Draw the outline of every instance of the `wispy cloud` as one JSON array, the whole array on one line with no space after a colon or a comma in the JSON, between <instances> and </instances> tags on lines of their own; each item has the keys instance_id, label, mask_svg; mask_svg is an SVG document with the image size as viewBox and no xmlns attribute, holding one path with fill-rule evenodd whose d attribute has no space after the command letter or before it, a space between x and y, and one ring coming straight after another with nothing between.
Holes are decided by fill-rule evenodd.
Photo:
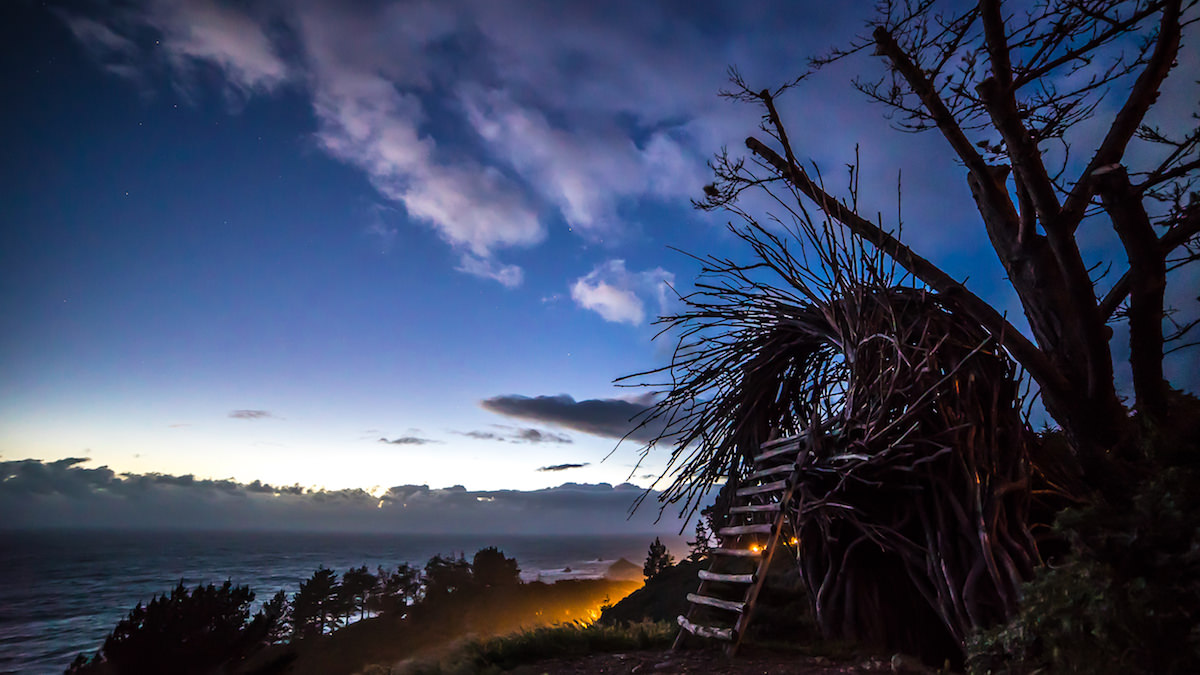
<instances>
[{"instance_id":1,"label":"wispy cloud","mask_svg":"<svg viewBox=\"0 0 1200 675\"><path fill-rule=\"evenodd\" d=\"M443 442L438 440L413 436L404 436L391 439L384 437L379 437L378 442L396 445L416 445L437 444Z\"/></svg>"},{"instance_id":2,"label":"wispy cloud","mask_svg":"<svg viewBox=\"0 0 1200 675\"><path fill-rule=\"evenodd\" d=\"M461 256L460 265L455 269L482 278L494 280L509 288L520 286L524 278L523 271L519 266L502 264L488 257L483 257L469 253L465 253Z\"/></svg>"},{"instance_id":3,"label":"wispy cloud","mask_svg":"<svg viewBox=\"0 0 1200 675\"><path fill-rule=\"evenodd\" d=\"M544 113L531 107L518 104L507 90L466 88L463 97L470 123L497 155L503 157L527 182L560 211L568 224L590 238L597 238L620 228L617 207L624 198L648 194L681 199L696 194L704 179L702 158L665 132L654 132L640 147L627 135L614 126L597 124L589 133L581 134L578 128L557 127L551 124Z\"/></svg>"},{"instance_id":4,"label":"wispy cloud","mask_svg":"<svg viewBox=\"0 0 1200 675\"><path fill-rule=\"evenodd\" d=\"M503 442L537 444L545 443L564 444L569 444L574 441L568 436L530 427L514 427L496 424L491 426L496 430L482 430L456 431L452 433L479 440L489 440Z\"/></svg>"},{"instance_id":5,"label":"wispy cloud","mask_svg":"<svg viewBox=\"0 0 1200 675\"><path fill-rule=\"evenodd\" d=\"M185 2L150 2L143 19L162 33L161 44L169 61L178 74L190 78L196 66L215 65L225 74L227 84L243 94L271 92L289 78L289 69L259 22L259 17L254 17L225 4L210 0L189 0Z\"/></svg>"},{"instance_id":6,"label":"wispy cloud","mask_svg":"<svg viewBox=\"0 0 1200 675\"><path fill-rule=\"evenodd\" d=\"M233 419L254 420L277 418L270 411L254 409L238 409L230 412L228 416Z\"/></svg>"},{"instance_id":7,"label":"wispy cloud","mask_svg":"<svg viewBox=\"0 0 1200 675\"><path fill-rule=\"evenodd\" d=\"M556 6L553 13L535 4L461 0L433 3L344 3L322 0L299 3L227 3L216 0L143 0L124 9L89 13L85 7L59 13L74 35L110 70L152 82L164 74L184 94L196 89L203 71L221 74L220 86L235 100L274 94L285 88L305 96L317 122L312 138L324 152L362 171L387 201L402 210L408 221L431 229L455 251L456 270L512 288L523 284L524 270L503 258L512 250L538 246L547 239L548 223L560 218L590 242L624 230L623 206L648 200L676 200L696 194L707 173L703 160L736 128L731 119L752 118L718 102L712 94L722 85L725 65L734 60L731 44L717 46L667 8L630 1L599 14L581 5ZM367 229L384 247L396 237L396 227L374 223Z\"/></svg>"}]
</instances>

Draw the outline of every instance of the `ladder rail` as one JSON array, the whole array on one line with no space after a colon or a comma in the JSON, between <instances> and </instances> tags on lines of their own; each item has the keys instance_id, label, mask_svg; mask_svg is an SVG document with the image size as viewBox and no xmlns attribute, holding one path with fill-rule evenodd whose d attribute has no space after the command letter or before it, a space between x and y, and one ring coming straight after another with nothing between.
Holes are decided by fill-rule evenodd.
<instances>
[{"instance_id":1,"label":"ladder rail","mask_svg":"<svg viewBox=\"0 0 1200 675\"><path fill-rule=\"evenodd\" d=\"M748 478L759 480L790 471L788 478L735 491L734 506L727 512L751 519L758 515L772 515L771 523L727 526L719 529L720 547L712 552L708 568L699 572L700 582L696 593L687 595L690 605L685 616L678 617L681 628L671 649L681 649L687 635L720 640L726 643L724 649L727 656L734 657L752 619L759 595L766 582L767 573L776 552L784 540L784 531L788 518L788 507L797 491L800 469L810 455L799 436L765 443L759 449L775 448L759 455L754 462L778 458L789 452L795 453L792 463L764 469L756 466ZM692 623L699 604L737 612L738 616L731 628L705 626ZM733 574L716 571L724 559L734 559L758 557L757 571L752 574ZM748 584L741 602L713 599L714 584ZM729 544L728 540L767 533L766 545L755 550ZM765 505L750 503L763 497L770 498L772 493L779 493L779 500Z\"/></svg>"}]
</instances>

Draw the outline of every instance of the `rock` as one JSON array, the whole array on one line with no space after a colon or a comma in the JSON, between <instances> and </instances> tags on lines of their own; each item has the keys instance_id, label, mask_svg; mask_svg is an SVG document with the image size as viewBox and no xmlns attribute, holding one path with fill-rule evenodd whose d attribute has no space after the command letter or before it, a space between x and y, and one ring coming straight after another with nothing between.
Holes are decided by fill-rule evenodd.
<instances>
[{"instance_id":1,"label":"rock","mask_svg":"<svg viewBox=\"0 0 1200 675\"><path fill-rule=\"evenodd\" d=\"M637 581L643 579L643 572L642 568L624 558L620 558L610 566L603 576L607 579L614 580L630 580Z\"/></svg>"}]
</instances>

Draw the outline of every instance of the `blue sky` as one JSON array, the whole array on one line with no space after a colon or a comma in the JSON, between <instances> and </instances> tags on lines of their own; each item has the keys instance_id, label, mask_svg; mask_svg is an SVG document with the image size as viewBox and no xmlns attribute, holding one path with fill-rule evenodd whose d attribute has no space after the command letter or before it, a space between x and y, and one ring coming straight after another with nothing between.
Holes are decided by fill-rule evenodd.
<instances>
[{"instance_id":1,"label":"blue sky","mask_svg":"<svg viewBox=\"0 0 1200 675\"><path fill-rule=\"evenodd\" d=\"M604 461L622 432L619 415L645 404L644 392L613 387L614 377L664 364L672 344L652 341L654 317L672 305L670 286L686 292L698 268L670 246L699 254L746 255L723 229L724 216L695 212L689 205L709 179L705 160L726 145L737 152L758 123L758 111L717 98L732 63L754 84L772 86L799 72L806 56L849 39L867 17L824 3L610 2L393 2L159 0L45 3L18 0L1 8L4 113L0 175L0 460L84 458L120 473L156 473L340 489L420 485L488 490L537 490L569 482L649 485L664 459L654 454L635 472L638 443L626 443ZM905 238L1003 309L1017 310L973 211L963 176L938 137L901 135L848 85L850 74L875 66L869 56L829 71L784 100L796 146L837 181L861 143L865 212L894 213L897 175L905 176ZM1194 356L1167 364L1173 373L1196 372ZM1112 238L1100 233L1090 247L1103 251Z\"/></svg>"}]
</instances>

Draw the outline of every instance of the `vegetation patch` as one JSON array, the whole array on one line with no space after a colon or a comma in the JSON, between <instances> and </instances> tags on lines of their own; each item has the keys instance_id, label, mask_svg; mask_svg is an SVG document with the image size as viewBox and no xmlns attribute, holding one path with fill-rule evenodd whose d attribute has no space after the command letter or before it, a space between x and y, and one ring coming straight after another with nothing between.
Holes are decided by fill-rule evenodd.
<instances>
[{"instance_id":1,"label":"vegetation patch","mask_svg":"<svg viewBox=\"0 0 1200 675\"><path fill-rule=\"evenodd\" d=\"M497 638L468 640L443 659L409 664L398 672L404 675L440 675L501 672L549 658L587 655L591 653L605 653L665 648L669 646L677 630L673 624L665 622L644 622L617 625L578 622L528 630ZM385 672L381 670L367 670L369 675Z\"/></svg>"}]
</instances>

